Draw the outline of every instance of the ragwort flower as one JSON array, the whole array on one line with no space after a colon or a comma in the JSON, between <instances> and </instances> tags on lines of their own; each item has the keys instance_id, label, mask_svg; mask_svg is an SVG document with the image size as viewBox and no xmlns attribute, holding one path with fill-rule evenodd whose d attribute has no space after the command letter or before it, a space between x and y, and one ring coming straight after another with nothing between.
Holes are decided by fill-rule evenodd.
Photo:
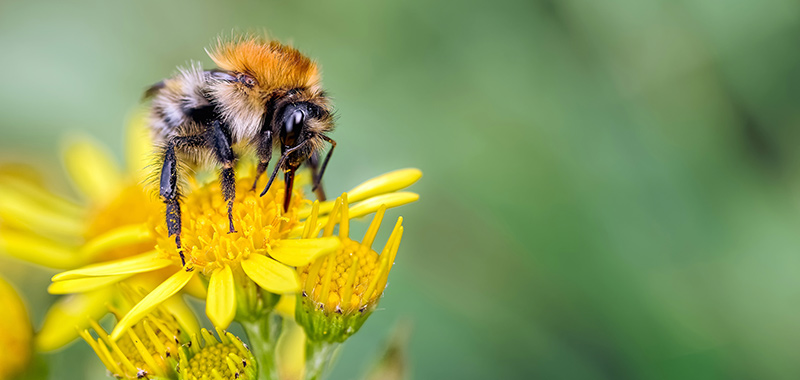
<instances>
[{"instance_id":1,"label":"ragwort flower","mask_svg":"<svg viewBox=\"0 0 800 380\"><path fill-rule=\"evenodd\" d=\"M4 308L0 314L0 348L0 353L0 379L10 379L24 371L30 362L32 351L32 329L24 303L12 286L0 277L0 304Z\"/></svg>"},{"instance_id":2,"label":"ragwort flower","mask_svg":"<svg viewBox=\"0 0 800 380\"><path fill-rule=\"evenodd\" d=\"M152 251L156 243L156 232L150 227L161 212L161 203L142 186L146 175L145 168L152 146L141 120L135 119L128 131L126 154L128 170L122 171L107 151L92 141L84 138L73 139L65 149L64 164L70 179L84 199L80 201L74 201L48 191L44 186L17 175L1 175L0 180L0 252L36 264L55 269L74 269L90 264L130 258L144 251ZM170 260L159 260L154 263L147 263L150 272L141 274L131 267L111 277L74 279L53 284L49 289L50 293L64 295L49 309L42 326L35 339L37 350L48 351L59 348L77 338L76 326L82 329L88 327L88 319L98 319L107 312L106 304L119 302L119 297L112 284L122 282L151 290L171 274L163 269L173 264ZM186 305L177 299L166 304L174 315L187 318L191 313ZM195 294L203 294L202 284L198 282L186 289ZM155 266L162 270L152 270Z\"/></svg>"},{"instance_id":3,"label":"ragwort flower","mask_svg":"<svg viewBox=\"0 0 800 380\"><path fill-rule=\"evenodd\" d=\"M180 360L178 371L180 380L254 380L258 378L257 371L258 364L250 350L239 338L228 332L216 329L219 339L215 338L208 330L202 329L201 333L203 342L195 335L192 339L192 344L182 346L179 356Z\"/></svg>"},{"instance_id":4,"label":"ragwort flower","mask_svg":"<svg viewBox=\"0 0 800 380\"><path fill-rule=\"evenodd\" d=\"M271 293L280 294L297 293L300 289L300 281L294 267L307 265L317 257L337 250L341 243L338 237L328 236L317 238L312 234L303 234L304 229L318 230L328 219L327 215L335 206L335 202L324 202L312 208L297 190L287 212L282 211L283 183L277 182L263 198L253 192L240 192L235 201L234 223L236 232L228 233L227 207L217 183L210 183L190 190L183 202L183 225L181 238L186 265L179 269L172 269L173 274L154 289L119 322L111 334L113 339L118 339L130 327L161 303L173 296L194 279L201 278L209 284L206 299L206 313L217 328L226 328L237 314L237 303L244 303L244 310L256 303L246 290L255 288L252 283ZM166 262L179 265L180 256L162 221L158 220L151 226L158 236L155 251L148 251L128 258L60 273L53 277L55 287L61 282L89 280L100 281L130 274L161 270ZM418 200L418 194L397 191L417 181L422 174L416 169L402 169L370 180L352 190L350 198L359 201L349 212L353 217L366 215L375 211L382 206L394 207ZM238 188L248 188L252 183L253 170L243 167L237 171L242 174L237 183Z\"/></svg>"},{"instance_id":5,"label":"ragwort flower","mask_svg":"<svg viewBox=\"0 0 800 380\"><path fill-rule=\"evenodd\" d=\"M356 333L376 307L386 285L389 272L394 262L403 233L402 216L397 222L380 256L371 248L386 210L385 206L380 207L361 243L350 239L349 234L350 215L347 196L338 199L323 232L323 237L332 236L335 224L339 224L339 238L342 243L336 251L324 257L320 257L307 266L298 269L303 287L302 296L298 297L298 306L296 310L296 321L305 328L309 340L316 342L343 342L352 335Z\"/></svg>"},{"instance_id":6,"label":"ragwort flower","mask_svg":"<svg viewBox=\"0 0 800 380\"><path fill-rule=\"evenodd\" d=\"M199 326L194 319L190 325L182 324L162 306L154 310L146 317L128 329L125 335L116 341L110 338L105 330L94 320L90 320L91 326L98 338L94 338L88 329L81 331L80 335L92 348L111 374L118 379L174 379L178 377L176 370L182 345L191 344L191 340L199 331ZM127 301L126 310L142 297L142 293L125 286L119 286ZM111 306L110 311L120 318L123 313Z\"/></svg>"}]
</instances>

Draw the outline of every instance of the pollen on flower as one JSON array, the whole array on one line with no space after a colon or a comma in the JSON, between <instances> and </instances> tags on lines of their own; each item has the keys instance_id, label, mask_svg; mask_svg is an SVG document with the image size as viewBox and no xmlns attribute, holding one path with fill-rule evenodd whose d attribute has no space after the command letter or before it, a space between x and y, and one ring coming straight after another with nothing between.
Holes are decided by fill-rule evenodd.
<instances>
[{"instance_id":1,"label":"pollen on flower","mask_svg":"<svg viewBox=\"0 0 800 380\"><path fill-rule=\"evenodd\" d=\"M236 268L241 261L253 253L265 253L276 240L286 238L293 228L298 225L298 209L305 202L297 190L288 211L283 213L284 185L282 181L275 181L267 194L262 197L256 192L246 190L237 192L233 207L233 221L235 232L229 233L227 206L218 183L214 182L193 190L184 199L182 210L183 223L181 237L182 245L186 261L209 276L215 269L222 268L227 265ZM180 258L173 238L169 237L162 220L157 220L154 227L158 235L157 249L165 256L178 262ZM253 183L253 177L245 176L237 181L236 188L241 189L249 189Z\"/></svg>"}]
</instances>

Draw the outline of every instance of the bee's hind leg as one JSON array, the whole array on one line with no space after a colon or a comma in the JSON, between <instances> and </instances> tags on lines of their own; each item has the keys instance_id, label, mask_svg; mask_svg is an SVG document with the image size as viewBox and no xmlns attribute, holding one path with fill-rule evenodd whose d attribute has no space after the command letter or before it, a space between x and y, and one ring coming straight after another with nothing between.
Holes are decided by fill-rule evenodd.
<instances>
[{"instance_id":1,"label":"bee's hind leg","mask_svg":"<svg viewBox=\"0 0 800 380\"><path fill-rule=\"evenodd\" d=\"M166 206L166 223L169 236L175 235L176 246L183 265L185 266L185 259L182 248L181 239L181 209L180 200L181 196L178 184L179 179L178 164L176 157L176 149L183 149L205 145L205 138L202 136L180 136L171 138L164 147L162 155L162 167L160 175L160 195Z\"/></svg>"},{"instance_id":2,"label":"bee's hind leg","mask_svg":"<svg viewBox=\"0 0 800 380\"><path fill-rule=\"evenodd\" d=\"M186 264L181 244L181 218L180 195L178 184L177 162L175 152L175 141L169 141L164 149L163 156L163 161L160 178L160 195L166 206L166 222L169 236L175 235L175 240L178 252L183 266Z\"/></svg>"}]
</instances>

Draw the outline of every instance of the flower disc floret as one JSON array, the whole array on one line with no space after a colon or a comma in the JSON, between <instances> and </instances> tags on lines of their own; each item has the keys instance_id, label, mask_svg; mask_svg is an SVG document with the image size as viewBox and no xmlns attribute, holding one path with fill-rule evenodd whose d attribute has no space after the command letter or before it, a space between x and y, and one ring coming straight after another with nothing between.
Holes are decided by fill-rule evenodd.
<instances>
[{"instance_id":1,"label":"flower disc floret","mask_svg":"<svg viewBox=\"0 0 800 380\"><path fill-rule=\"evenodd\" d=\"M209 276L216 270L226 266L237 267L252 254L267 254L278 239L285 239L293 228L299 225L297 213L303 201L301 194L296 191L288 210L283 213L282 206L284 187L283 182L276 182L267 194L262 197L254 191L242 190L237 192L233 210L234 233L229 233L227 206L218 183L213 182L191 192L185 199L182 208L183 225L181 239L186 262L195 270L199 270L204 274ZM163 222L158 220L155 227L159 235L157 249L164 257L180 262L180 257L173 237L169 237ZM249 189L253 182L253 177L246 176L237 181L236 189Z\"/></svg>"}]
</instances>

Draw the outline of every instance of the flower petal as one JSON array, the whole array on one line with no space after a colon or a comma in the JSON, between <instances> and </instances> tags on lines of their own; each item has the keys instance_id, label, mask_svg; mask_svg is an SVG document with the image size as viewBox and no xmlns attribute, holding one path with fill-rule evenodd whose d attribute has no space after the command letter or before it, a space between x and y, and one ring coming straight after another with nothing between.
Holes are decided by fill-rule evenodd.
<instances>
[{"instance_id":1,"label":"flower petal","mask_svg":"<svg viewBox=\"0 0 800 380\"><path fill-rule=\"evenodd\" d=\"M82 215L69 209L74 205L47 193L42 189L19 180L2 178L2 186L0 186L0 216L6 224L12 225L40 233L50 233L58 235L71 237L82 234L84 230Z\"/></svg>"},{"instance_id":2,"label":"flower petal","mask_svg":"<svg viewBox=\"0 0 800 380\"><path fill-rule=\"evenodd\" d=\"M275 305L274 310L285 319L294 320L298 294L287 294L281 296L277 304Z\"/></svg>"},{"instance_id":3,"label":"flower petal","mask_svg":"<svg viewBox=\"0 0 800 380\"><path fill-rule=\"evenodd\" d=\"M118 193L122 185L122 175L111 154L97 143L87 138L79 138L68 144L64 154L64 162L66 169L77 188L90 199L100 202L104 202Z\"/></svg>"},{"instance_id":4,"label":"flower petal","mask_svg":"<svg viewBox=\"0 0 800 380\"><path fill-rule=\"evenodd\" d=\"M400 206L417 201L420 198L418 194L410 192L397 192L388 194L381 195L367 199L350 208L349 213L350 218L357 218L377 211L382 205L386 205L387 208L391 208Z\"/></svg>"},{"instance_id":5,"label":"flower petal","mask_svg":"<svg viewBox=\"0 0 800 380\"><path fill-rule=\"evenodd\" d=\"M94 237L83 245L80 252L81 256L88 261L92 261L98 254L123 246L130 245L150 240L152 236L151 232L147 225L143 223L119 226Z\"/></svg>"},{"instance_id":6,"label":"flower petal","mask_svg":"<svg viewBox=\"0 0 800 380\"><path fill-rule=\"evenodd\" d=\"M9 255L28 262L52 268L59 269L72 268L86 264L79 257L74 250L62 245L31 234L23 233L3 228L0 231L0 253Z\"/></svg>"},{"instance_id":7,"label":"flower petal","mask_svg":"<svg viewBox=\"0 0 800 380\"><path fill-rule=\"evenodd\" d=\"M126 158L126 163L129 173L135 173L138 179L145 179L148 172L148 166L153 156L153 142L150 136L147 124L147 118L148 114L144 109L134 114L128 124L126 134L126 144L125 148Z\"/></svg>"},{"instance_id":8,"label":"flower petal","mask_svg":"<svg viewBox=\"0 0 800 380\"><path fill-rule=\"evenodd\" d=\"M194 276L187 284L183 289L183 292L193 297L200 299L205 299L207 296L207 291L206 284L201 280L199 276ZM199 334L199 328L198 331Z\"/></svg>"},{"instance_id":9,"label":"flower petal","mask_svg":"<svg viewBox=\"0 0 800 380\"><path fill-rule=\"evenodd\" d=\"M349 198L349 202L353 203L375 196L390 193L407 187L418 181L422 176L422 172L418 169L410 168L393 171L368 180L347 192ZM319 212L321 215L329 213L333 207L335 200L320 203L320 208ZM301 219L307 217L311 212L311 207L305 207L298 214Z\"/></svg>"},{"instance_id":10,"label":"flower petal","mask_svg":"<svg viewBox=\"0 0 800 380\"><path fill-rule=\"evenodd\" d=\"M297 267L307 265L316 258L335 251L340 247L341 243L340 238L331 236L333 237L327 237L311 239L296 239L282 240L275 244L269 252L269 255L284 264Z\"/></svg>"},{"instance_id":11,"label":"flower petal","mask_svg":"<svg viewBox=\"0 0 800 380\"><path fill-rule=\"evenodd\" d=\"M168 313L174 316L181 328L190 336L200 333L200 326L194 311L186 303L180 295L176 295L169 298L160 305L169 312ZM194 275L193 279L197 279L199 277Z\"/></svg>"},{"instance_id":12,"label":"flower petal","mask_svg":"<svg viewBox=\"0 0 800 380\"><path fill-rule=\"evenodd\" d=\"M273 293L281 294L297 292L300 288L299 279L295 270L272 259L259 254L251 254L248 258L242 261L242 267L247 275L262 288Z\"/></svg>"},{"instance_id":13,"label":"flower petal","mask_svg":"<svg viewBox=\"0 0 800 380\"><path fill-rule=\"evenodd\" d=\"M107 276L95 277L81 278L62 281L52 283L48 288L48 292L51 294L62 294L81 293L105 287L123 280L133 275L134 274L127 274L125 275Z\"/></svg>"},{"instance_id":14,"label":"flower petal","mask_svg":"<svg viewBox=\"0 0 800 380\"><path fill-rule=\"evenodd\" d=\"M76 327L81 330L89 327L89 319L98 320L109 311L105 305L113 299L115 289L109 287L90 292L63 297L50 307L46 315L42 326L35 338L36 349L40 351L51 351L62 347L79 336Z\"/></svg>"},{"instance_id":15,"label":"flower petal","mask_svg":"<svg viewBox=\"0 0 800 380\"><path fill-rule=\"evenodd\" d=\"M91 265L81 268L60 273L52 277L53 282L82 278L101 276L109 276L127 274L132 274L152 271L166 267L173 264L172 260L160 258L158 251L153 251L122 259L104 262L105 263Z\"/></svg>"},{"instance_id":16,"label":"flower petal","mask_svg":"<svg viewBox=\"0 0 800 380\"><path fill-rule=\"evenodd\" d=\"M396 192L377 196L364 200L349 208L349 218L353 219L364 216L377 211L383 204L388 208L401 206L419 200L419 195L412 192ZM289 237L295 237L299 236L303 233L304 225L298 225L289 232ZM318 217L317 226L325 226L328 222L329 216ZM315 232L310 235L314 236Z\"/></svg>"},{"instance_id":17,"label":"flower petal","mask_svg":"<svg viewBox=\"0 0 800 380\"><path fill-rule=\"evenodd\" d=\"M222 329L226 329L234 319L236 312L236 304L234 280L233 274L230 267L226 266L213 272L209 281L208 292L206 303L206 314L215 327Z\"/></svg>"},{"instance_id":18,"label":"flower petal","mask_svg":"<svg viewBox=\"0 0 800 380\"><path fill-rule=\"evenodd\" d=\"M406 168L393 171L374 178L367 181L347 192L351 202L356 202L373 196L396 191L409 186L416 182L422 177L422 173L419 169L413 168Z\"/></svg>"},{"instance_id":19,"label":"flower petal","mask_svg":"<svg viewBox=\"0 0 800 380\"><path fill-rule=\"evenodd\" d=\"M115 340L119 339L125 331L136 323L148 313L164 301L172 296L182 289L185 284L194 276L194 271L188 271L181 269L162 283L146 296L127 313L117 324L111 334L111 338Z\"/></svg>"},{"instance_id":20,"label":"flower petal","mask_svg":"<svg viewBox=\"0 0 800 380\"><path fill-rule=\"evenodd\" d=\"M32 201L42 205L49 210L72 217L79 218L84 217L86 213L83 207L70 200L61 197L47 190L44 186L33 181L5 174L0 174L0 178L3 183L3 187L18 194L22 194Z\"/></svg>"}]
</instances>

